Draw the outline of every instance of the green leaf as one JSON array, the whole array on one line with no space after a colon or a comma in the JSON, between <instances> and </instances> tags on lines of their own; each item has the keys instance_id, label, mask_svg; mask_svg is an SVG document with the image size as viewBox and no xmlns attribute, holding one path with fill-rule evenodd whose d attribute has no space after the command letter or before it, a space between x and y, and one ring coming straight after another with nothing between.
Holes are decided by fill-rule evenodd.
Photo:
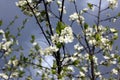
<instances>
[{"instance_id":1,"label":"green leaf","mask_svg":"<svg viewBox=\"0 0 120 80\"><path fill-rule=\"evenodd\" d=\"M91 10L93 8L93 4L89 3L87 3L88 6Z\"/></svg>"},{"instance_id":2,"label":"green leaf","mask_svg":"<svg viewBox=\"0 0 120 80\"><path fill-rule=\"evenodd\" d=\"M31 39L30 41L32 44L35 40L35 36L33 35L31 35Z\"/></svg>"},{"instance_id":3,"label":"green leaf","mask_svg":"<svg viewBox=\"0 0 120 80\"><path fill-rule=\"evenodd\" d=\"M54 69L52 69L52 74L56 74L56 70Z\"/></svg>"},{"instance_id":4,"label":"green leaf","mask_svg":"<svg viewBox=\"0 0 120 80\"><path fill-rule=\"evenodd\" d=\"M87 29L89 25L86 23L84 25L84 29Z\"/></svg>"},{"instance_id":5,"label":"green leaf","mask_svg":"<svg viewBox=\"0 0 120 80\"><path fill-rule=\"evenodd\" d=\"M39 45L35 45L35 49L37 52L40 48Z\"/></svg>"},{"instance_id":6,"label":"green leaf","mask_svg":"<svg viewBox=\"0 0 120 80\"><path fill-rule=\"evenodd\" d=\"M79 60L75 60L73 63L73 65L78 65L79 64Z\"/></svg>"},{"instance_id":7,"label":"green leaf","mask_svg":"<svg viewBox=\"0 0 120 80\"><path fill-rule=\"evenodd\" d=\"M120 13L118 13L119 18L120 17Z\"/></svg>"},{"instance_id":8,"label":"green leaf","mask_svg":"<svg viewBox=\"0 0 120 80\"><path fill-rule=\"evenodd\" d=\"M60 22L58 22L57 25L56 29L56 33L60 34L61 32L66 26L64 23Z\"/></svg>"},{"instance_id":9,"label":"green leaf","mask_svg":"<svg viewBox=\"0 0 120 80\"><path fill-rule=\"evenodd\" d=\"M0 25L1 27L3 23L1 19L0 21Z\"/></svg>"},{"instance_id":10,"label":"green leaf","mask_svg":"<svg viewBox=\"0 0 120 80\"><path fill-rule=\"evenodd\" d=\"M64 45L62 43L58 43L56 44L57 48L60 48Z\"/></svg>"},{"instance_id":11,"label":"green leaf","mask_svg":"<svg viewBox=\"0 0 120 80\"><path fill-rule=\"evenodd\" d=\"M101 35L98 33L96 35L95 33L95 38L98 42L101 38Z\"/></svg>"}]
</instances>

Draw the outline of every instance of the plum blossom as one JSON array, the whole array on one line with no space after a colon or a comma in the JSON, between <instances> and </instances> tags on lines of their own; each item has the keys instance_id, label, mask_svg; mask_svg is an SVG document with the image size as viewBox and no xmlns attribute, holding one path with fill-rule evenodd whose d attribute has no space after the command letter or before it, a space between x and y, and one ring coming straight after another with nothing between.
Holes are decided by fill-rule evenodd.
<instances>
[{"instance_id":1,"label":"plum blossom","mask_svg":"<svg viewBox=\"0 0 120 80\"><path fill-rule=\"evenodd\" d=\"M70 20L74 20L78 19L78 14L76 13L74 13L69 16Z\"/></svg>"},{"instance_id":2,"label":"plum blossom","mask_svg":"<svg viewBox=\"0 0 120 80\"><path fill-rule=\"evenodd\" d=\"M115 69L112 69L112 73L117 75L118 73L119 72Z\"/></svg>"},{"instance_id":3,"label":"plum blossom","mask_svg":"<svg viewBox=\"0 0 120 80\"><path fill-rule=\"evenodd\" d=\"M66 10L64 5L63 8L63 13L66 14ZM58 11L61 12L62 11L62 7L58 8Z\"/></svg>"},{"instance_id":4,"label":"plum blossom","mask_svg":"<svg viewBox=\"0 0 120 80\"><path fill-rule=\"evenodd\" d=\"M11 65L12 64L15 68L18 64L18 60L16 59L14 60L9 60L8 64Z\"/></svg>"},{"instance_id":5,"label":"plum blossom","mask_svg":"<svg viewBox=\"0 0 120 80\"><path fill-rule=\"evenodd\" d=\"M84 23L84 17L83 16L78 14L79 13L74 12L76 13L74 13L69 16L69 20L72 21L76 20L78 24Z\"/></svg>"},{"instance_id":6,"label":"plum blossom","mask_svg":"<svg viewBox=\"0 0 120 80\"><path fill-rule=\"evenodd\" d=\"M8 75L4 73L0 73L0 77L1 77L7 80L9 78Z\"/></svg>"},{"instance_id":7,"label":"plum blossom","mask_svg":"<svg viewBox=\"0 0 120 80\"><path fill-rule=\"evenodd\" d=\"M81 71L79 72L81 77L85 77L85 74Z\"/></svg>"},{"instance_id":8,"label":"plum blossom","mask_svg":"<svg viewBox=\"0 0 120 80\"><path fill-rule=\"evenodd\" d=\"M49 55L47 54L52 54L53 52L57 52L59 49L54 45L55 46L50 46L44 49L43 52L44 54Z\"/></svg>"},{"instance_id":9,"label":"plum blossom","mask_svg":"<svg viewBox=\"0 0 120 80\"><path fill-rule=\"evenodd\" d=\"M62 30L60 35L56 33L52 36L51 37L53 43L71 43L73 40L74 39L73 34L72 28L67 26L68 27L66 27Z\"/></svg>"},{"instance_id":10,"label":"plum blossom","mask_svg":"<svg viewBox=\"0 0 120 80\"><path fill-rule=\"evenodd\" d=\"M74 44L74 49L79 51L83 49L83 46L80 46L78 42L75 46Z\"/></svg>"},{"instance_id":11,"label":"plum blossom","mask_svg":"<svg viewBox=\"0 0 120 80\"><path fill-rule=\"evenodd\" d=\"M109 3L109 7L113 9L113 8L118 7L118 0L107 0Z\"/></svg>"},{"instance_id":12,"label":"plum blossom","mask_svg":"<svg viewBox=\"0 0 120 80\"><path fill-rule=\"evenodd\" d=\"M50 3L54 0L47 0L48 3Z\"/></svg>"},{"instance_id":13,"label":"plum blossom","mask_svg":"<svg viewBox=\"0 0 120 80\"><path fill-rule=\"evenodd\" d=\"M65 29L61 31L61 35L60 38L59 38L61 43L71 43L73 40L74 39L73 34L71 27L65 27Z\"/></svg>"}]
</instances>

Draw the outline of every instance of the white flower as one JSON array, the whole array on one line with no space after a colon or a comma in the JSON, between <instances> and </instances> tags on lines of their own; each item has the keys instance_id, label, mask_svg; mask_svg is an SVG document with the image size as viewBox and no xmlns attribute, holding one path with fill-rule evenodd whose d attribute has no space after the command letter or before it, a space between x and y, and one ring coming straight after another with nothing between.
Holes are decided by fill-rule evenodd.
<instances>
[{"instance_id":1,"label":"white flower","mask_svg":"<svg viewBox=\"0 0 120 80\"><path fill-rule=\"evenodd\" d=\"M51 35L52 44L53 42L54 44L59 42L59 35L55 33L52 37Z\"/></svg>"},{"instance_id":2,"label":"white flower","mask_svg":"<svg viewBox=\"0 0 120 80\"><path fill-rule=\"evenodd\" d=\"M73 36L73 32L71 27L65 27L61 32L61 36L59 36L64 38L62 38L64 42L62 43L71 43L73 41L74 37ZM61 38L60 41L62 41Z\"/></svg>"},{"instance_id":3,"label":"white flower","mask_svg":"<svg viewBox=\"0 0 120 80\"><path fill-rule=\"evenodd\" d=\"M103 56L105 60L106 59L110 59L111 58L107 56Z\"/></svg>"},{"instance_id":4,"label":"white flower","mask_svg":"<svg viewBox=\"0 0 120 80\"><path fill-rule=\"evenodd\" d=\"M2 46L2 47L4 50L8 50L9 48L13 43L12 41L9 41L5 42Z\"/></svg>"},{"instance_id":5,"label":"white flower","mask_svg":"<svg viewBox=\"0 0 120 80\"><path fill-rule=\"evenodd\" d=\"M4 32L1 28L0 30L0 34L4 34Z\"/></svg>"},{"instance_id":6,"label":"white flower","mask_svg":"<svg viewBox=\"0 0 120 80\"><path fill-rule=\"evenodd\" d=\"M71 27L65 27L61 32L61 34L59 35L55 33L52 37L51 35L51 39L54 44L56 43L60 43L58 42L63 43L71 43L73 41L74 37L73 36L73 32Z\"/></svg>"},{"instance_id":7,"label":"white flower","mask_svg":"<svg viewBox=\"0 0 120 80\"><path fill-rule=\"evenodd\" d=\"M97 43L95 39L92 39L88 41L89 44L94 45Z\"/></svg>"},{"instance_id":8,"label":"white flower","mask_svg":"<svg viewBox=\"0 0 120 80\"><path fill-rule=\"evenodd\" d=\"M114 33L115 31L116 33L116 29L112 28L110 28L110 31Z\"/></svg>"},{"instance_id":9,"label":"white flower","mask_svg":"<svg viewBox=\"0 0 120 80\"><path fill-rule=\"evenodd\" d=\"M66 10L64 5L63 9L63 13L66 14ZM58 11L62 12L60 11L62 11L62 7L60 7L59 9L58 7Z\"/></svg>"},{"instance_id":10,"label":"white flower","mask_svg":"<svg viewBox=\"0 0 120 80\"><path fill-rule=\"evenodd\" d=\"M98 64L98 58L95 56L93 56L94 61L97 66Z\"/></svg>"},{"instance_id":11,"label":"white flower","mask_svg":"<svg viewBox=\"0 0 120 80\"><path fill-rule=\"evenodd\" d=\"M37 42L33 42L32 45L35 46L37 45Z\"/></svg>"},{"instance_id":12,"label":"white flower","mask_svg":"<svg viewBox=\"0 0 120 80\"><path fill-rule=\"evenodd\" d=\"M4 73L0 73L0 77L1 77L7 80L8 79L8 75L7 75Z\"/></svg>"},{"instance_id":13,"label":"white flower","mask_svg":"<svg viewBox=\"0 0 120 80\"><path fill-rule=\"evenodd\" d=\"M53 52L57 52L59 49L55 46L50 46L46 48L45 49L43 52L45 54L52 54Z\"/></svg>"},{"instance_id":14,"label":"white flower","mask_svg":"<svg viewBox=\"0 0 120 80\"><path fill-rule=\"evenodd\" d=\"M102 73L98 72L95 72L95 75L100 75Z\"/></svg>"},{"instance_id":15,"label":"white flower","mask_svg":"<svg viewBox=\"0 0 120 80\"><path fill-rule=\"evenodd\" d=\"M111 56L113 59L115 56L115 54L112 53Z\"/></svg>"},{"instance_id":16,"label":"white flower","mask_svg":"<svg viewBox=\"0 0 120 80\"><path fill-rule=\"evenodd\" d=\"M73 61L77 60L77 57L71 57L69 58L72 62Z\"/></svg>"},{"instance_id":17,"label":"white flower","mask_svg":"<svg viewBox=\"0 0 120 80\"><path fill-rule=\"evenodd\" d=\"M115 69L112 69L112 73L117 75L118 73L119 72Z\"/></svg>"},{"instance_id":18,"label":"white flower","mask_svg":"<svg viewBox=\"0 0 120 80\"><path fill-rule=\"evenodd\" d=\"M13 66L17 66L18 64L18 60L16 59L12 61L13 65Z\"/></svg>"},{"instance_id":19,"label":"white flower","mask_svg":"<svg viewBox=\"0 0 120 80\"><path fill-rule=\"evenodd\" d=\"M87 52L84 56L84 59L89 60L89 54Z\"/></svg>"},{"instance_id":20,"label":"white flower","mask_svg":"<svg viewBox=\"0 0 120 80\"><path fill-rule=\"evenodd\" d=\"M88 11L89 9L90 8L85 8L79 12L81 13L79 14L82 14Z\"/></svg>"},{"instance_id":21,"label":"white flower","mask_svg":"<svg viewBox=\"0 0 120 80\"><path fill-rule=\"evenodd\" d=\"M15 68L18 64L18 60L16 59L14 60L9 60L8 63L10 66L12 63Z\"/></svg>"},{"instance_id":22,"label":"white flower","mask_svg":"<svg viewBox=\"0 0 120 80\"><path fill-rule=\"evenodd\" d=\"M79 24L83 23L81 24L84 24L85 20L83 16L79 16L78 20L77 18L77 23Z\"/></svg>"},{"instance_id":23,"label":"white flower","mask_svg":"<svg viewBox=\"0 0 120 80\"><path fill-rule=\"evenodd\" d=\"M17 72L13 72L10 77L11 78L13 78L18 77L19 73Z\"/></svg>"},{"instance_id":24,"label":"white flower","mask_svg":"<svg viewBox=\"0 0 120 80\"><path fill-rule=\"evenodd\" d=\"M71 66L66 67L73 72L74 72L74 68Z\"/></svg>"},{"instance_id":25,"label":"white flower","mask_svg":"<svg viewBox=\"0 0 120 80\"><path fill-rule=\"evenodd\" d=\"M101 36L101 41L103 45L107 45L107 42L109 42L109 39L102 37Z\"/></svg>"},{"instance_id":26,"label":"white flower","mask_svg":"<svg viewBox=\"0 0 120 80\"><path fill-rule=\"evenodd\" d=\"M86 72L88 71L87 68L87 67L82 67L82 69L85 73Z\"/></svg>"},{"instance_id":27,"label":"white flower","mask_svg":"<svg viewBox=\"0 0 120 80\"><path fill-rule=\"evenodd\" d=\"M57 0L57 5L58 3L59 7L62 7L62 2L59 0Z\"/></svg>"},{"instance_id":28,"label":"white flower","mask_svg":"<svg viewBox=\"0 0 120 80\"><path fill-rule=\"evenodd\" d=\"M47 0L48 3L50 3L54 0Z\"/></svg>"},{"instance_id":29,"label":"white flower","mask_svg":"<svg viewBox=\"0 0 120 80\"><path fill-rule=\"evenodd\" d=\"M74 49L79 51L83 49L83 46L79 46L79 44L78 42L75 46L74 44Z\"/></svg>"},{"instance_id":30,"label":"white flower","mask_svg":"<svg viewBox=\"0 0 120 80\"><path fill-rule=\"evenodd\" d=\"M118 6L118 0L108 0L109 4L109 7L112 9Z\"/></svg>"},{"instance_id":31,"label":"white flower","mask_svg":"<svg viewBox=\"0 0 120 80\"><path fill-rule=\"evenodd\" d=\"M20 0L22 1L19 1L15 3L17 7L18 6L24 6L27 2L24 0Z\"/></svg>"},{"instance_id":32,"label":"white flower","mask_svg":"<svg viewBox=\"0 0 120 80\"><path fill-rule=\"evenodd\" d=\"M85 74L81 71L80 70L80 75L81 77L85 77Z\"/></svg>"},{"instance_id":33,"label":"white flower","mask_svg":"<svg viewBox=\"0 0 120 80\"><path fill-rule=\"evenodd\" d=\"M112 18L112 22L116 22L117 19L115 17L113 20Z\"/></svg>"},{"instance_id":34,"label":"white flower","mask_svg":"<svg viewBox=\"0 0 120 80\"><path fill-rule=\"evenodd\" d=\"M78 14L76 12L74 13L69 16L70 20L77 20L78 18Z\"/></svg>"}]
</instances>

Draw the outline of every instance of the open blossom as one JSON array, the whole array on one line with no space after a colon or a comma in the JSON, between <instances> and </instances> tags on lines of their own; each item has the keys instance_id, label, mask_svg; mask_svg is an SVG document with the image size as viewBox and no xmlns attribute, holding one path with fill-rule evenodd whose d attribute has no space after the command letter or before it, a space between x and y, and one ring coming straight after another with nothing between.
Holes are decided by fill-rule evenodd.
<instances>
[{"instance_id":1,"label":"open blossom","mask_svg":"<svg viewBox=\"0 0 120 80\"><path fill-rule=\"evenodd\" d=\"M69 16L70 20L74 20L78 19L78 14L76 13L74 13Z\"/></svg>"},{"instance_id":2,"label":"open blossom","mask_svg":"<svg viewBox=\"0 0 120 80\"><path fill-rule=\"evenodd\" d=\"M8 75L7 75L4 73L0 73L0 77L4 78L6 80L8 79Z\"/></svg>"},{"instance_id":3,"label":"open blossom","mask_svg":"<svg viewBox=\"0 0 120 80\"><path fill-rule=\"evenodd\" d=\"M72 14L68 17L71 19L68 19L72 21L76 20L78 24L83 23L84 23L84 17L80 15L75 12L75 13Z\"/></svg>"},{"instance_id":4,"label":"open blossom","mask_svg":"<svg viewBox=\"0 0 120 80\"><path fill-rule=\"evenodd\" d=\"M54 0L47 0L48 3L50 3Z\"/></svg>"},{"instance_id":5,"label":"open blossom","mask_svg":"<svg viewBox=\"0 0 120 80\"><path fill-rule=\"evenodd\" d=\"M85 77L85 74L84 73L80 71L80 75L81 77Z\"/></svg>"},{"instance_id":6,"label":"open blossom","mask_svg":"<svg viewBox=\"0 0 120 80\"><path fill-rule=\"evenodd\" d=\"M118 0L108 0L109 4L109 7L113 9L114 8L118 6Z\"/></svg>"},{"instance_id":7,"label":"open blossom","mask_svg":"<svg viewBox=\"0 0 120 80\"><path fill-rule=\"evenodd\" d=\"M114 33L114 32L118 31L116 29L112 28L110 28L110 31Z\"/></svg>"},{"instance_id":8,"label":"open blossom","mask_svg":"<svg viewBox=\"0 0 120 80\"><path fill-rule=\"evenodd\" d=\"M12 41L8 41L6 42L2 45L2 49L6 50L9 49L13 42Z\"/></svg>"},{"instance_id":9,"label":"open blossom","mask_svg":"<svg viewBox=\"0 0 120 80\"><path fill-rule=\"evenodd\" d=\"M83 46L81 46L77 43L78 44L74 45L74 49L79 51L80 50L84 49L83 48Z\"/></svg>"},{"instance_id":10,"label":"open blossom","mask_svg":"<svg viewBox=\"0 0 120 80\"><path fill-rule=\"evenodd\" d=\"M4 32L1 28L0 30L0 34L4 34Z\"/></svg>"},{"instance_id":11,"label":"open blossom","mask_svg":"<svg viewBox=\"0 0 120 80\"><path fill-rule=\"evenodd\" d=\"M112 69L112 73L117 75L118 73L119 72L115 69Z\"/></svg>"},{"instance_id":12,"label":"open blossom","mask_svg":"<svg viewBox=\"0 0 120 80\"><path fill-rule=\"evenodd\" d=\"M73 40L75 38L73 37L73 33L71 27L65 27L65 29L61 31L60 42L62 41L62 43L69 43L69 42L72 42ZM63 40L63 41L62 40Z\"/></svg>"},{"instance_id":13,"label":"open blossom","mask_svg":"<svg viewBox=\"0 0 120 80\"><path fill-rule=\"evenodd\" d=\"M53 52L57 52L59 49L55 46L50 46L48 47L43 50L43 53L47 55L48 54L52 54Z\"/></svg>"},{"instance_id":14,"label":"open blossom","mask_svg":"<svg viewBox=\"0 0 120 80\"><path fill-rule=\"evenodd\" d=\"M62 7L62 2L59 0L57 0L57 5L58 3L59 7Z\"/></svg>"},{"instance_id":15,"label":"open blossom","mask_svg":"<svg viewBox=\"0 0 120 80\"><path fill-rule=\"evenodd\" d=\"M64 5L63 9L63 13L66 14L66 10ZM62 7L60 7L59 9L58 7L58 11L62 12L60 11L62 11Z\"/></svg>"},{"instance_id":16,"label":"open blossom","mask_svg":"<svg viewBox=\"0 0 120 80\"><path fill-rule=\"evenodd\" d=\"M71 66L66 67L70 70L72 71L70 72L75 72L74 68Z\"/></svg>"},{"instance_id":17,"label":"open blossom","mask_svg":"<svg viewBox=\"0 0 120 80\"><path fill-rule=\"evenodd\" d=\"M15 68L18 64L18 60L16 59L14 60L9 60L8 64L11 65L12 63Z\"/></svg>"},{"instance_id":18,"label":"open blossom","mask_svg":"<svg viewBox=\"0 0 120 80\"><path fill-rule=\"evenodd\" d=\"M61 34L59 35L56 33L52 36L51 37L53 43L71 43L73 40L74 39L73 34L71 27L65 27L61 32Z\"/></svg>"}]
</instances>

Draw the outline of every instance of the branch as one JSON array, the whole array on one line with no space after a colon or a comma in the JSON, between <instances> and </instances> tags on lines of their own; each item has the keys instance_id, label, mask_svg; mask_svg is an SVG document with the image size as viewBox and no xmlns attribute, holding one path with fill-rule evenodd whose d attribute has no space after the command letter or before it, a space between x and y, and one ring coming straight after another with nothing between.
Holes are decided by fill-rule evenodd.
<instances>
[{"instance_id":1,"label":"branch","mask_svg":"<svg viewBox=\"0 0 120 80\"><path fill-rule=\"evenodd\" d=\"M53 34L52 27L50 21L49 14L48 16L47 4L46 5L45 0L43 0L44 5L46 14L46 16L49 26L50 31L53 36Z\"/></svg>"},{"instance_id":2,"label":"branch","mask_svg":"<svg viewBox=\"0 0 120 80\"><path fill-rule=\"evenodd\" d=\"M46 35L40 23L39 22L39 21L33 9L30 5L28 1L29 0L26 0L27 3L33 14L35 18L37 23L43 34L49 45L51 45L51 44Z\"/></svg>"}]
</instances>

